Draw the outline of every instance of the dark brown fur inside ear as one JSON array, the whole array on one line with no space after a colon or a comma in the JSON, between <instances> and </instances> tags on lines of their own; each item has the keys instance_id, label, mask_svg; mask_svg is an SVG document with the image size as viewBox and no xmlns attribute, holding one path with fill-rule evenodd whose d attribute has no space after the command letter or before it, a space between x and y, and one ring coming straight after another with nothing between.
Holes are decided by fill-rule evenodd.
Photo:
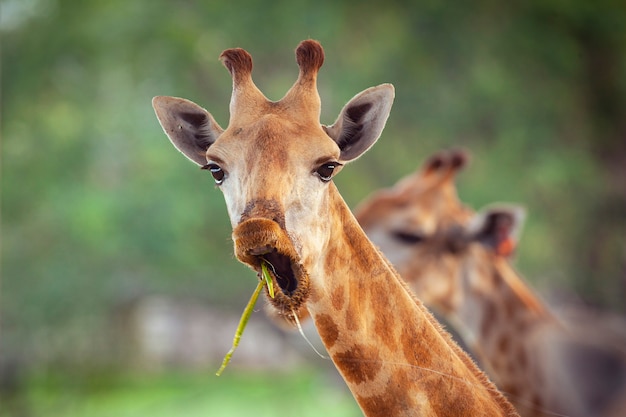
<instances>
[{"instance_id":1,"label":"dark brown fur inside ear","mask_svg":"<svg viewBox=\"0 0 626 417\"><path fill-rule=\"evenodd\" d=\"M215 135L208 129L210 121L205 113L180 113L179 117L184 121L195 128L191 134L195 140L191 141L194 143L198 153L203 156L206 151L216 139Z\"/></svg>"},{"instance_id":2,"label":"dark brown fur inside ear","mask_svg":"<svg viewBox=\"0 0 626 417\"><path fill-rule=\"evenodd\" d=\"M364 115L371 109L372 105L371 103L363 103L363 104L351 107L345 112L344 127L343 134L338 138L337 143L342 152L346 152L350 150L355 143L359 142L364 126L364 124L360 122Z\"/></svg>"},{"instance_id":3,"label":"dark brown fur inside ear","mask_svg":"<svg viewBox=\"0 0 626 417\"><path fill-rule=\"evenodd\" d=\"M217 139L223 130L206 110L191 101L174 97L158 96L153 99L153 106L160 124L174 146L189 159L201 166L206 164L205 154L207 150Z\"/></svg>"},{"instance_id":4,"label":"dark brown fur inside ear","mask_svg":"<svg viewBox=\"0 0 626 417\"><path fill-rule=\"evenodd\" d=\"M476 239L483 244L493 250L498 254L503 256L507 256L511 254L514 248L514 242L512 237L512 233L516 220L514 215L505 211L495 211L487 214L483 226L476 235Z\"/></svg>"}]
</instances>

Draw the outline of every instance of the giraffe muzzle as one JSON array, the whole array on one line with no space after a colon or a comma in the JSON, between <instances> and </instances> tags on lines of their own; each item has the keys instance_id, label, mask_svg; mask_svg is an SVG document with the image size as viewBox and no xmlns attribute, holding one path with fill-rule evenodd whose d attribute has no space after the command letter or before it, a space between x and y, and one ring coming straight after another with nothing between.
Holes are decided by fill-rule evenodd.
<instances>
[{"instance_id":1,"label":"giraffe muzzle","mask_svg":"<svg viewBox=\"0 0 626 417\"><path fill-rule=\"evenodd\" d=\"M248 265L257 272L259 279L262 279L262 262L266 262L275 286L280 290L275 293L274 298L267 296L271 304L277 309L279 314L292 321L293 314L297 314L304 305L309 293L309 278L296 251L292 242L286 233L277 222L264 218L249 218L238 225L233 231L233 237L236 257L243 263ZM269 294L266 287L266 293Z\"/></svg>"}]
</instances>

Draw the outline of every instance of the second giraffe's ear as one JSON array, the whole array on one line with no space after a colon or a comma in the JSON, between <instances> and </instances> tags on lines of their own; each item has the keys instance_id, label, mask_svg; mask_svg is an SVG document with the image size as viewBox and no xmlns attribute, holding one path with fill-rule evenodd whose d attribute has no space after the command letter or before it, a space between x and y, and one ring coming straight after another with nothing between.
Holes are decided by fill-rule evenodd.
<instances>
[{"instance_id":1,"label":"second giraffe's ear","mask_svg":"<svg viewBox=\"0 0 626 417\"><path fill-rule=\"evenodd\" d=\"M323 126L324 130L337 144L341 150L340 159L347 162L358 158L374 144L381 134L388 118L394 98L394 87L390 84L384 84L368 89L357 95L345 105L335 123L331 126Z\"/></svg>"},{"instance_id":2,"label":"second giraffe's ear","mask_svg":"<svg viewBox=\"0 0 626 417\"><path fill-rule=\"evenodd\" d=\"M517 244L525 216L525 211L523 207L512 205L494 205L483 209L475 215L471 222L468 230L472 240L479 242L500 256L508 257L513 254Z\"/></svg>"},{"instance_id":3,"label":"second giraffe's ear","mask_svg":"<svg viewBox=\"0 0 626 417\"><path fill-rule=\"evenodd\" d=\"M164 131L174 146L190 160L201 166L206 165L206 151L222 133L223 129L218 125L210 113L196 104L188 100L180 98L163 96L153 97L152 104L158 119Z\"/></svg>"}]
</instances>

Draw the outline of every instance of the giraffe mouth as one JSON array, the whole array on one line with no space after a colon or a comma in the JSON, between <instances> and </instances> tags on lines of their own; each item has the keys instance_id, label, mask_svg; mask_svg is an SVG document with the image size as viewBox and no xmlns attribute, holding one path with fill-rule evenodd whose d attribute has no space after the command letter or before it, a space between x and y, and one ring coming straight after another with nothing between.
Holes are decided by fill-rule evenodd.
<instances>
[{"instance_id":1,"label":"giraffe mouth","mask_svg":"<svg viewBox=\"0 0 626 417\"><path fill-rule=\"evenodd\" d=\"M267 268L275 284L277 284L281 291L288 296L292 295L298 288L298 282L290 257L281 254L274 248L269 252L259 255L261 262L266 262Z\"/></svg>"},{"instance_id":2,"label":"giraffe mouth","mask_svg":"<svg viewBox=\"0 0 626 417\"><path fill-rule=\"evenodd\" d=\"M294 314L298 314L305 304L309 294L309 277L289 237L277 223L271 220L259 218L245 220L232 231L235 244L235 253L238 259L256 271L259 279L263 280L262 266L264 262L273 281L274 297L270 296L269 287L265 286L268 301L277 311L279 315L292 322Z\"/></svg>"}]
</instances>

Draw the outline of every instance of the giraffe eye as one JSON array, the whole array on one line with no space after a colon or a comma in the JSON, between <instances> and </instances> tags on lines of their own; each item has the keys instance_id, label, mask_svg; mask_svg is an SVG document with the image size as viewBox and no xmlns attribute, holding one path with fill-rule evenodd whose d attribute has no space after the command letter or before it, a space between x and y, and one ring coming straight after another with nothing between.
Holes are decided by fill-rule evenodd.
<instances>
[{"instance_id":1,"label":"giraffe eye","mask_svg":"<svg viewBox=\"0 0 626 417\"><path fill-rule=\"evenodd\" d=\"M420 243L424 240L424 236L420 234L408 232L400 231L396 231L392 233L392 234L395 239L403 243L411 245Z\"/></svg>"},{"instance_id":2,"label":"giraffe eye","mask_svg":"<svg viewBox=\"0 0 626 417\"><path fill-rule=\"evenodd\" d=\"M203 166L201 169L209 170L214 179L216 184L219 185L222 183L225 177L225 173L222 168L218 165L214 163L210 163L208 164Z\"/></svg>"},{"instance_id":3,"label":"giraffe eye","mask_svg":"<svg viewBox=\"0 0 626 417\"><path fill-rule=\"evenodd\" d=\"M331 180L333 173L336 168L340 164L336 162L330 162L328 163L323 164L316 169L316 173L323 182L327 182Z\"/></svg>"}]
</instances>

